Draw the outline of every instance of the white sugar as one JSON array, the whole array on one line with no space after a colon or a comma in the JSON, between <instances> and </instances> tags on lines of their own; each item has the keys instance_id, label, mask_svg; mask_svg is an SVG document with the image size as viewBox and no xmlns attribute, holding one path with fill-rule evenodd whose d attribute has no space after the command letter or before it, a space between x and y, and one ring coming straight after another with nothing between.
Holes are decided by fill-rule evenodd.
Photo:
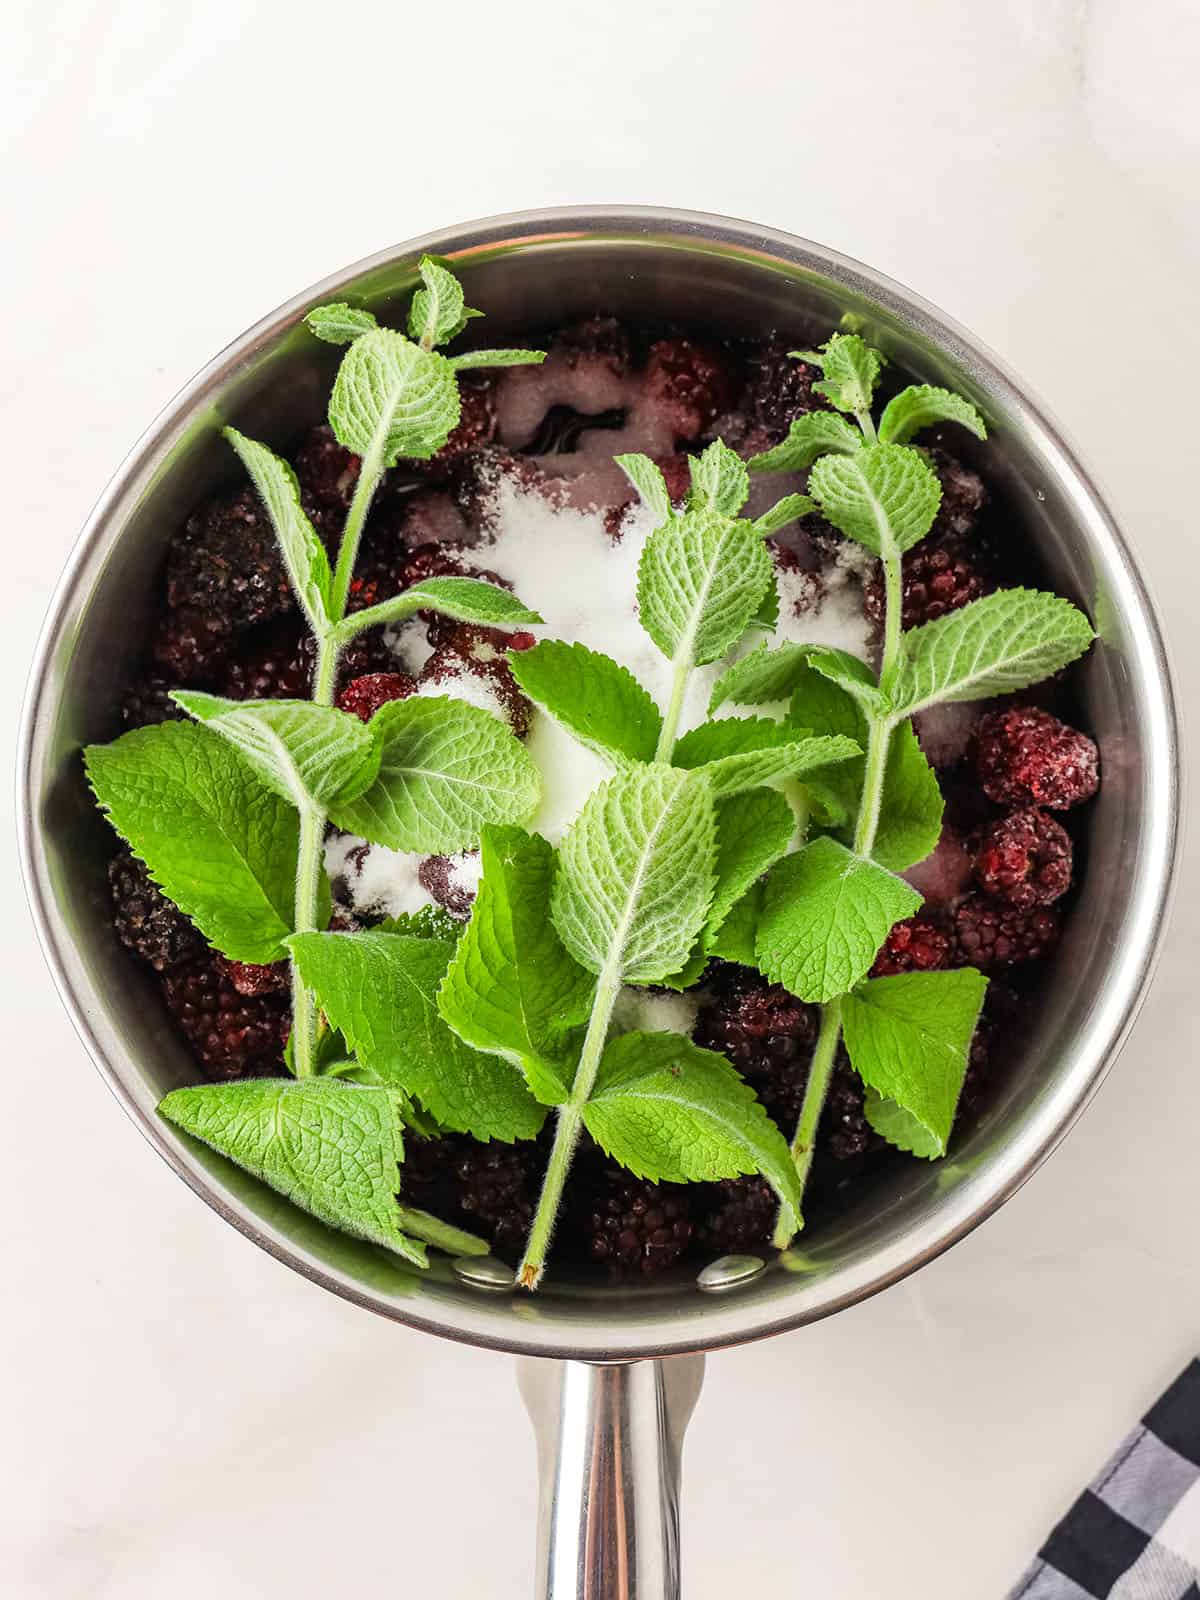
<instances>
[{"instance_id":1,"label":"white sugar","mask_svg":"<svg viewBox=\"0 0 1200 1600\"><path fill-rule=\"evenodd\" d=\"M417 697L447 697L483 709L503 719L505 711L501 701L490 683L485 678L466 670L421 683L416 690Z\"/></svg>"},{"instance_id":2,"label":"white sugar","mask_svg":"<svg viewBox=\"0 0 1200 1600\"><path fill-rule=\"evenodd\" d=\"M480 852L473 849L448 858L450 886L454 889L473 896L477 892L482 876L482 864Z\"/></svg>"},{"instance_id":3,"label":"white sugar","mask_svg":"<svg viewBox=\"0 0 1200 1600\"><path fill-rule=\"evenodd\" d=\"M615 1033L643 1032L674 1032L691 1036L701 1002L696 990L683 993L654 993L634 987L623 987L618 995L613 1014L613 1029Z\"/></svg>"},{"instance_id":4,"label":"white sugar","mask_svg":"<svg viewBox=\"0 0 1200 1600\"><path fill-rule=\"evenodd\" d=\"M347 835L338 835L327 842L324 862L331 878L342 878L353 910L370 915L396 916L415 912L430 902L431 897L420 882L418 875L423 857L417 854L395 851L378 844L363 846L363 841Z\"/></svg>"}]
</instances>

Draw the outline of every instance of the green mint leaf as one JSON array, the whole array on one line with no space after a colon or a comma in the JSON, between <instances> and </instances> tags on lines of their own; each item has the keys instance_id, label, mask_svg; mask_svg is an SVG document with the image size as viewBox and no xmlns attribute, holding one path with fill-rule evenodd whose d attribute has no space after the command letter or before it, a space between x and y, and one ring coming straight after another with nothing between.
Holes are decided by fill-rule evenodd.
<instances>
[{"instance_id":1,"label":"green mint leaf","mask_svg":"<svg viewBox=\"0 0 1200 1600\"><path fill-rule=\"evenodd\" d=\"M785 797L776 790L760 788L717 804L717 829L716 887L702 935L702 945L709 952L733 911L765 872L784 856L796 830L796 819Z\"/></svg>"},{"instance_id":2,"label":"green mint leaf","mask_svg":"<svg viewBox=\"0 0 1200 1600\"><path fill-rule=\"evenodd\" d=\"M132 731L108 746L89 746L84 753L88 779L98 801L119 834L147 866L154 881L221 952L235 960L265 964L281 959L292 922L298 843L298 819L294 810L255 775L229 744L194 723L169 722Z\"/></svg>"},{"instance_id":3,"label":"green mint leaf","mask_svg":"<svg viewBox=\"0 0 1200 1600\"><path fill-rule=\"evenodd\" d=\"M625 474L647 508L654 515L656 526L665 523L671 515L672 505L664 476L660 468L646 455L634 453L614 457L614 462Z\"/></svg>"},{"instance_id":4,"label":"green mint leaf","mask_svg":"<svg viewBox=\"0 0 1200 1600\"><path fill-rule=\"evenodd\" d=\"M397 1098L389 1090L346 1085L330 1079L252 1080L176 1090L165 1097L158 1109L165 1118L224 1155L327 1224L390 1249L418 1266L428 1265L423 1246L401 1232L397 1193L404 1147Z\"/></svg>"},{"instance_id":5,"label":"green mint leaf","mask_svg":"<svg viewBox=\"0 0 1200 1600\"><path fill-rule=\"evenodd\" d=\"M736 643L755 614L773 577L773 563L765 545L747 521L725 517L705 507L674 515L648 537L639 562L637 596L641 625L666 658L699 666L717 659Z\"/></svg>"},{"instance_id":6,"label":"green mint leaf","mask_svg":"<svg viewBox=\"0 0 1200 1600\"><path fill-rule=\"evenodd\" d=\"M708 912L714 888L715 830L713 800L706 780L675 768L653 763L617 775L591 794L561 842L551 901L553 921L566 948L582 966L595 973L607 971L623 982L656 983L678 972L688 960Z\"/></svg>"},{"instance_id":7,"label":"green mint leaf","mask_svg":"<svg viewBox=\"0 0 1200 1600\"><path fill-rule=\"evenodd\" d=\"M758 924L765 895L765 884L757 881L734 905L717 930L707 941L706 953L710 956L752 967L757 965L756 945Z\"/></svg>"},{"instance_id":8,"label":"green mint leaf","mask_svg":"<svg viewBox=\"0 0 1200 1600\"><path fill-rule=\"evenodd\" d=\"M188 713L230 742L271 789L301 811L310 807L325 809L331 802L358 798L373 783L379 771L380 755L378 738L360 719L333 708L299 700L238 701L196 691L173 691L172 698Z\"/></svg>"},{"instance_id":9,"label":"green mint leaf","mask_svg":"<svg viewBox=\"0 0 1200 1600\"><path fill-rule=\"evenodd\" d=\"M441 448L460 419L460 398L454 371L444 357L424 349L393 330L381 328L361 336L351 344L340 365L329 404L329 421L340 444L382 467L394 467L401 457L427 461Z\"/></svg>"},{"instance_id":10,"label":"green mint leaf","mask_svg":"<svg viewBox=\"0 0 1200 1600\"><path fill-rule=\"evenodd\" d=\"M878 556L889 550L907 551L929 533L941 502L941 485L934 470L917 450L894 444L869 444L853 455L824 455L812 468L808 488L827 518L846 535Z\"/></svg>"},{"instance_id":11,"label":"green mint leaf","mask_svg":"<svg viewBox=\"0 0 1200 1600\"><path fill-rule=\"evenodd\" d=\"M688 458L691 487L689 504L701 503L727 517L737 517L749 496L749 476L745 462L718 438L698 456Z\"/></svg>"},{"instance_id":12,"label":"green mint leaf","mask_svg":"<svg viewBox=\"0 0 1200 1600\"><path fill-rule=\"evenodd\" d=\"M464 352L447 358L449 366L456 372L477 369L500 368L541 364L546 358L546 352L524 349L500 348Z\"/></svg>"},{"instance_id":13,"label":"green mint leaf","mask_svg":"<svg viewBox=\"0 0 1200 1600\"><path fill-rule=\"evenodd\" d=\"M482 827L489 823L524 823L537 807L541 778L528 752L499 718L482 708L441 697L414 697L385 704L368 724L380 743L380 768L375 782L359 798L330 805L330 815L338 828L397 850L424 853L453 853L477 844Z\"/></svg>"},{"instance_id":14,"label":"green mint leaf","mask_svg":"<svg viewBox=\"0 0 1200 1600\"><path fill-rule=\"evenodd\" d=\"M481 838L483 873L468 926L437 995L441 1018L471 1047L497 1055L519 1068L536 1098L547 1104L561 1104L568 1096L573 1064L567 1059L573 1031L588 1020L596 980L572 959L560 942L550 917L550 896L555 866L554 850L542 837L514 828L485 828Z\"/></svg>"},{"instance_id":15,"label":"green mint leaf","mask_svg":"<svg viewBox=\"0 0 1200 1600\"><path fill-rule=\"evenodd\" d=\"M383 1083L415 1097L444 1128L486 1140L508 1141L536 1136L545 1112L530 1096L518 1072L504 1062L470 1048L441 1020L436 997L456 949L451 942L370 931L351 934L298 934L291 939L290 948L304 982L312 988L332 1025L343 1033L363 1067Z\"/></svg>"},{"instance_id":16,"label":"green mint leaf","mask_svg":"<svg viewBox=\"0 0 1200 1600\"><path fill-rule=\"evenodd\" d=\"M729 668L716 680L711 693L708 710L711 714L728 701L740 704L763 704L789 698L800 680L811 671L808 664L807 646L791 643L773 647L763 642L752 652Z\"/></svg>"},{"instance_id":17,"label":"green mint leaf","mask_svg":"<svg viewBox=\"0 0 1200 1600\"><path fill-rule=\"evenodd\" d=\"M869 413L884 361L881 354L856 334L833 334L820 353L820 361L825 377L812 385L813 392L822 394L840 411L854 413Z\"/></svg>"},{"instance_id":18,"label":"green mint leaf","mask_svg":"<svg viewBox=\"0 0 1200 1600\"><path fill-rule=\"evenodd\" d=\"M528 650L510 652L508 658L513 677L526 696L569 730L583 745L611 761L614 756L641 762L653 761L663 721L653 699L627 668L581 644L546 640Z\"/></svg>"},{"instance_id":19,"label":"green mint leaf","mask_svg":"<svg viewBox=\"0 0 1200 1600\"><path fill-rule=\"evenodd\" d=\"M886 702L876 683L874 675L869 666L858 658L843 650L821 645L807 645L802 647L809 663L816 672L830 681L856 701L867 716L882 716L886 709Z\"/></svg>"},{"instance_id":20,"label":"green mint leaf","mask_svg":"<svg viewBox=\"0 0 1200 1600\"><path fill-rule=\"evenodd\" d=\"M314 632L321 634L327 628L332 575L327 552L301 505L299 486L293 468L265 446L246 437L232 427L225 427L223 437L230 443L245 467L269 515L293 590Z\"/></svg>"},{"instance_id":21,"label":"green mint leaf","mask_svg":"<svg viewBox=\"0 0 1200 1600\"><path fill-rule=\"evenodd\" d=\"M350 344L361 335L376 330L379 325L374 315L369 311L351 306L345 302L338 302L316 307L306 315L304 321L310 332L323 341L338 345Z\"/></svg>"},{"instance_id":22,"label":"green mint leaf","mask_svg":"<svg viewBox=\"0 0 1200 1600\"><path fill-rule=\"evenodd\" d=\"M860 745L851 739L798 737L796 729L764 718L732 718L706 723L678 740L673 757L674 765L703 773L709 781L714 797L727 797L784 777L796 777L862 753Z\"/></svg>"},{"instance_id":23,"label":"green mint leaf","mask_svg":"<svg viewBox=\"0 0 1200 1600\"><path fill-rule=\"evenodd\" d=\"M866 975L893 924L918 910L923 898L900 878L824 836L777 864L770 872L756 941L757 963L764 974L807 1002L824 1002L848 991Z\"/></svg>"},{"instance_id":24,"label":"green mint leaf","mask_svg":"<svg viewBox=\"0 0 1200 1600\"><path fill-rule=\"evenodd\" d=\"M935 703L977 700L1024 689L1059 670L1085 653L1095 635L1084 613L1057 595L1017 588L1001 590L977 600L943 618L906 632L902 637L900 665L894 699L895 713L909 716Z\"/></svg>"},{"instance_id":25,"label":"green mint leaf","mask_svg":"<svg viewBox=\"0 0 1200 1600\"><path fill-rule=\"evenodd\" d=\"M970 1044L987 988L987 979L971 967L955 971L918 973L869 980L844 999L842 1008L843 1034L852 1066L866 1084L912 1116L936 1145L935 1154L944 1155L968 1062Z\"/></svg>"},{"instance_id":26,"label":"green mint leaf","mask_svg":"<svg viewBox=\"0 0 1200 1600\"><path fill-rule=\"evenodd\" d=\"M898 1149L922 1159L935 1159L944 1153L939 1140L911 1113L867 1086L864 1097L864 1113L867 1121L874 1131Z\"/></svg>"},{"instance_id":27,"label":"green mint leaf","mask_svg":"<svg viewBox=\"0 0 1200 1600\"><path fill-rule=\"evenodd\" d=\"M465 932L466 924L449 914L443 907L433 904L428 904L411 913L401 913L379 923L375 931L396 933L411 937L446 940L455 944Z\"/></svg>"},{"instance_id":28,"label":"green mint leaf","mask_svg":"<svg viewBox=\"0 0 1200 1600\"><path fill-rule=\"evenodd\" d=\"M759 606L751 620L750 627L756 629L763 629L771 635L775 632L779 624L780 606L778 584L776 574L773 569L769 582Z\"/></svg>"},{"instance_id":29,"label":"green mint leaf","mask_svg":"<svg viewBox=\"0 0 1200 1600\"><path fill-rule=\"evenodd\" d=\"M918 432L927 427L943 422L959 423L981 440L987 437L985 424L975 407L962 397L945 389L928 385L915 385L904 389L887 404L880 420L878 434L880 443L905 444Z\"/></svg>"},{"instance_id":30,"label":"green mint leaf","mask_svg":"<svg viewBox=\"0 0 1200 1600\"><path fill-rule=\"evenodd\" d=\"M828 453L852 454L863 447L862 433L842 417L828 412L818 411L805 414L792 422L786 439L774 447L751 458L747 465L751 473L797 472L807 470L821 456Z\"/></svg>"},{"instance_id":31,"label":"green mint leaf","mask_svg":"<svg viewBox=\"0 0 1200 1600\"><path fill-rule=\"evenodd\" d=\"M900 872L926 858L936 846L941 835L944 801L936 775L923 754L911 725L906 721L893 731L889 746L878 826L871 853L874 860L891 871Z\"/></svg>"},{"instance_id":32,"label":"green mint leaf","mask_svg":"<svg viewBox=\"0 0 1200 1600\"><path fill-rule=\"evenodd\" d=\"M481 580L462 577L430 578L374 606L352 614L338 628L339 637L351 638L369 627L404 620L423 610L431 610L458 620L485 625L514 626L543 623L543 617L525 605L508 590Z\"/></svg>"},{"instance_id":33,"label":"green mint leaf","mask_svg":"<svg viewBox=\"0 0 1200 1600\"><path fill-rule=\"evenodd\" d=\"M465 306L462 288L454 274L432 257L423 256L417 266L424 286L413 294L408 321L408 334L427 349L449 342L464 329L469 319L480 317L483 313Z\"/></svg>"},{"instance_id":34,"label":"green mint leaf","mask_svg":"<svg viewBox=\"0 0 1200 1600\"><path fill-rule=\"evenodd\" d=\"M815 509L815 503L808 495L796 493L784 496L765 513L754 520L752 526L761 537L767 537L796 521L806 516Z\"/></svg>"},{"instance_id":35,"label":"green mint leaf","mask_svg":"<svg viewBox=\"0 0 1200 1600\"><path fill-rule=\"evenodd\" d=\"M628 1033L609 1042L602 1059L593 1092L582 1114L588 1130L608 1155L639 1177L670 1182L708 1181L759 1172L784 1204L798 1217L801 1201L798 1179L785 1138L734 1068L720 1054L702 1049L675 1033Z\"/></svg>"}]
</instances>

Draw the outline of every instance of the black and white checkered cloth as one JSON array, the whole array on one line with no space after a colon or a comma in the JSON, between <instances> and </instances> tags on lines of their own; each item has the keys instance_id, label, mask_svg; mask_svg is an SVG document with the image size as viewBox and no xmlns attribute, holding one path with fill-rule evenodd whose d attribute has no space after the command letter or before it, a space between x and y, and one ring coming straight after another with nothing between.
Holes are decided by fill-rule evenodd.
<instances>
[{"instance_id":1,"label":"black and white checkered cloth","mask_svg":"<svg viewBox=\"0 0 1200 1600\"><path fill-rule=\"evenodd\" d=\"M1051 1534L1008 1600L1200 1600L1200 1362L1193 1362L1155 1405Z\"/></svg>"}]
</instances>

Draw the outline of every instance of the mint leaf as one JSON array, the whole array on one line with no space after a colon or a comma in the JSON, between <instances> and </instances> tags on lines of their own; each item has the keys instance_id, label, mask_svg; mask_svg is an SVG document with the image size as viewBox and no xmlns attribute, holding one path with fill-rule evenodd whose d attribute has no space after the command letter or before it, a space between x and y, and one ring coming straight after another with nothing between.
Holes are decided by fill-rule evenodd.
<instances>
[{"instance_id":1,"label":"mint leaf","mask_svg":"<svg viewBox=\"0 0 1200 1600\"><path fill-rule=\"evenodd\" d=\"M465 306L462 288L454 274L430 256L422 256L417 269L425 286L415 292L411 303L408 321L408 333L427 349L448 342L462 332L468 320L484 314Z\"/></svg>"},{"instance_id":2,"label":"mint leaf","mask_svg":"<svg viewBox=\"0 0 1200 1600\"><path fill-rule=\"evenodd\" d=\"M660 468L648 457L642 454L635 453L613 457L615 464L621 468L647 508L654 516L656 525L664 524L671 515L672 505L664 476Z\"/></svg>"},{"instance_id":3,"label":"mint leaf","mask_svg":"<svg viewBox=\"0 0 1200 1600\"><path fill-rule=\"evenodd\" d=\"M380 743L380 768L375 782L359 798L329 806L331 816L338 828L393 849L422 853L452 853L476 845L484 824L526 821L537 807L540 775L527 751L500 719L481 708L440 696L411 698L385 704L368 724Z\"/></svg>"},{"instance_id":4,"label":"mint leaf","mask_svg":"<svg viewBox=\"0 0 1200 1600\"><path fill-rule=\"evenodd\" d=\"M941 485L935 473L918 451L894 444L873 444L852 455L826 455L816 462L809 477L809 489L825 515L838 529L878 556L893 550L905 552L928 534L941 502Z\"/></svg>"},{"instance_id":5,"label":"mint leaf","mask_svg":"<svg viewBox=\"0 0 1200 1600\"><path fill-rule=\"evenodd\" d=\"M763 542L748 522L726 517L706 508L695 508L673 516L648 537L639 562L637 598L641 624L660 651L670 660L701 666L722 656L743 635L773 577L773 562Z\"/></svg>"},{"instance_id":6,"label":"mint leaf","mask_svg":"<svg viewBox=\"0 0 1200 1600\"><path fill-rule=\"evenodd\" d=\"M880 443L905 444L922 429L941 422L959 423L981 440L987 438L986 427L976 408L962 397L946 389L928 385L916 385L904 389L886 405L880 421L878 435Z\"/></svg>"},{"instance_id":7,"label":"mint leaf","mask_svg":"<svg viewBox=\"0 0 1200 1600\"><path fill-rule=\"evenodd\" d=\"M784 1204L798 1217L801 1201L798 1179L785 1138L734 1068L720 1054L702 1049L675 1033L627 1033L613 1040L604 1052L593 1092L582 1114L588 1130L606 1153L637 1176L657 1182L707 1181L759 1172Z\"/></svg>"},{"instance_id":8,"label":"mint leaf","mask_svg":"<svg viewBox=\"0 0 1200 1600\"><path fill-rule=\"evenodd\" d=\"M860 746L851 739L798 737L796 730L764 718L731 718L707 723L685 735L677 743L673 757L674 765L702 772L708 779L714 796L719 798L736 794L782 777L799 777L806 773L860 754Z\"/></svg>"},{"instance_id":9,"label":"mint leaf","mask_svg":"<svg viewBox=\"0 0 1200 1600\"><path fill-rule=\"evenodd\" d=\"M451 915L441 906L432 903L421 907L415 912L398 914L379 923L375 931L401 934L405 936L446 940L454 944L465 934L466 924Z\"/></svg>"},{"instance_id":10,"label":"mint leaf","mask_svg":"<svg viewBox=\"0 0 1200 1600\"><path fill-rule=\"evenodd\" d=\"M327 628L332 574L326 551L301 505L299 486L293 468L265 446L246 437L232 427L225 427L222 435L232 446L250 476L270 518L284 561L291 586L314 632L321 634Z\"/></svg>"},{"instance_id":11,"label":"mint leaf","mask_svg":"<svg viewBox=\"0 0 1200 1600\"><path fill-rule=\"evenodd\" d=\"M846 992L864 977L894 923L918 910L922 897L902 880L871 861L854 854L831 838L821 837L797 854L788 856L770 871L757 936L756 957L763 974L807 1002L824 1002Z\"/></svg>"},{"instance_id":12,"label":"mint leaf","mask_svg":"<svg viewBox=\"0 0 1200 1600\"><path fill-rule=\"evenodd\" d=\"M353 800L366 791L379 773L380 747L373 731L358 718L333 708L300 700L239 701L196 691L174 691L171 697L188 713L230 742L270 788L300 811L310 807L323 809L336 800Z\"/></svg>"},{"instance_id":13,"label":"mint leaf","mask_svg":"<svg viewBox=\"0 0 1200 1600\"><path fill-rule=\"evenodd\" d=\"M465 352L447 358L449 366L456 372L475 369L498 368L540 364L545 360L545 352L525 349L499 348Z\"/></svg>"},{"instance_id":14,"label":"mint leaf","mask_svg":"<svg viewBox=\"0 0 1200 1600\"><path fill-rule=\"evenodd\" d=\"M905 721L893 731L889 746L878 826L871 852L873 860L892 871L900 872L926 858L937 845L941 833L944 801L937 778L921 750L910 723Z\"/></svg>"},{"instance_id":15,"label":"mint leaf","mask_svg":"<svg viewBox=\"0 0 1200 1600\"><path fill-rule=\"evenodd\" d=\"M741 704L762 704L789 698L798 682L809 672L807 645L785 643L776 647L764 643L720 675L713 686L708 707L710 714L728 701Z\"/></svg>"},{"instance_id":16,"label":"mint leaf","mask_svg":"<svg viewBox=\"0 0 1200 1600\"><path fill-rule=\"evenodd\" d=\"M778 627L780 612L779 592L776 574L773 570L766 590L750 624L751 628L762 629L773 634Z\"/></svg>"},{"instance_id":17,"label":"mint leaf","mask_svg":"<svg viewBox=\"0 0 1200 1600\"><path fill-rule=\"evenodd\" d=\"M920 1158L935 1159L944 1153L939 1140L912 1114L894 1102L878 1094L874 1089L867 1086L864 1097L864 1113L867 1121L873 1130L895 1147Z\"/></svg>"},{"instance_id":18,"label":"mint leaf","mask_svg":"<svg viewBox=\"0 0 1200 1600\"><path fill-rule=\"evenodd\" d=\"M617 775L590 795L561 843L550 906L555 925L569 953L592 973L608 972L620 981L654 984L679 971L688 959L707 914L714 889L715 829L712 798L707 781L675 768L654 764Z\"/></svg>"},{"instance_id":19,"label":"mint leaf","mask_svg":"<svg viewBox=\"0 0 1200 1600\"><path fill-rule=\"evenodd\" d=\"M329 404L329 421L340 444L364 457L364 473L377 462L382 467L392 468L401 457L427 461L443 446L460 417L459 392L453 369L443 356L423 349L394 330L380 328L359 337L351 344L340 365Z\"/></svg>"},{"instance_id":20,"label":"mint leaf","mask_svg":"<svg viewBox=\"0 0 1200 1600\"><path fill-rule=\"evenodd\" d=\"M560 1104L567 1098L573 1063L567 1063L573 1031L588 1019L596 981L562 947L550 917L550 896L555 864L554 851L544 839L515 828L485 828L481 838L483 873L468 926L437 995L441 1018L471 1047L500 1056L523 1071L532 1093L545 1104Z\"/></svg>"},{"instance_id":21,"label":"mint leaf","mask_svg":"<svg viewBox=\"0 0 1200 1600\"><path fill-rule=\"evenodd\" d=\"M772 789L753 789L743 795L719 802L716 813L717 829L716 888L701 938L708 951L735 907L760 877L784 855L796 831L796 819L784 795Z\"/></svg>"},{"instance_id":22,"label":"mint leaf","mask_svg":"<svg viewBox=\"0 0 1200 1600\"><path fill-rule=\"evenodd\" d=\"M428 1265L424 1247L401 1232L397 1199L403 1150L399 1097L384 1089L344 1085L333 1080L311 1078L304 1081L254 1080L180 1089L165 1096L158 1109L165 1118L224 1155L327 1224L390 1249L418 1266Z\"/></svg>"},{"instance_id":23,"label":"mint leaf","mask_svg":"<svg viewBox=\"0 0 1200 1600\"><path fill-rule=\"evenodd\" d=\"M808 661L815 671L838 687L855 700L868 716L882 716L886 708L886 703L869 666L858 658L845 651L833 647L820 645L803 646Z\"/></svg>"},{"instance_id":24,"label":"mint leaf","mask_svg":"<svg viewBox=\"0 0 1200 1600\"><path fill-rule=\"evenodd\" d=\"M815 510L815 502L807 495L796 493L783 496L774 506L753 521L752 525L757 533L763 537L770 536Z\"/></svg>"},{"instance_id":25,"label":"mint leaf","mask_svg":"<svg viewBox=\"0 0 1200 1600\"><path fill-rule=\"evenodd\" d=\"M508 660L514 678L527 697L567 728L583 745L611 761L614 755L636 761L653 761L663 721L650 695L624 666L582 644L547 640L526 651L510 652Z\"/></svg>"},{"instance_id":26,"label":"mint leaf","mask_svg":"<svg viewBox=\"0 0 1200 1600\"><path fill-rule=\"evenodd\" d=\"M894 695L895 714L909 716L935 703L976 700L1023 689L1054 673L1084 654L1095 635L1084 613L1057 595L1018 588L997 591L937 620L903 633L900 663Z\"/></svg>"},{"instance_id":27,"label":"mint leaf","mask_svg":"<svg viewBox=\"0 0 1200 1600\"><path fill-rule=\"evenodd\" d=\"M430 578L376 605L350 615L338 626L339 638L351 638L369 627L403 620L423 610L430 610L457 620L484 625L516 626L543 623L542 616L526 606L508 590L480 580L463 577Z\"/></svg>"},{"instance_id":28,"label":"mint leaf","mask_svg":"<svg viewBox=\"0 0 1200 1600\"><path fill-rule=\"evenodd\" d=\"M792 422L786 439L779 444L750 458L748 466L751 473L796 472L806 470L823 454L838 452L852 454L864 447L861 432L842 417L828 412L817 411L803 415Z\"/></svg>"},{"instance_id":29,"label":"mint leaf","mask_svg":"<svg viewBox=\"0 0 1200 1600\"><path fill-rule=\"evenodd\" d=\"M842 1001L843 1034L853 1068L867 1085L913 1117L936 1146L935 1154L944 1155L968 1061L970 1044L987 988L987 978L971 968L948 972L912 973L867 981Z\"/></svg>"},{"instance_id":30,"label":"mint leaf","mask_svg":"<svg viewBox=\"0 0 1200 1600\"><path fill-rule=\"evenodd\" d=\"M289 944L303 981L313 989L331 1024L343 1033L363 1067L383 1083L416 1097L443 1127L484 1140L510 1141L537 1135L545 1113L530 1096L519 1074L508 1064L469 1048L443 1021L437 1009L437 993L456 950L449 941L369 931L352 934L297 934Z\"/></svg>"},{"instance_id":31,"label":"mint leaf","mask_svg":"<svg viewBox=\"0 0 1200 1600\"><path fill-rule=\"evenodd\" d=\"M727 517L737 517L749 496L749 475L745 464L738 455L717 438L699 456L689 458L691 489L688 505L703 504Z\"/></svg>"},{"instance_id":32,"label":"mint leaf","mask_svg":"<svg viewBox=\"0 0 1200 1600\"><path fill-rule=\"evenodd\" d=\"M840 411L855 413L869 412L883 363L882 356L857 335L837 333L833 335L823 348L819 357L825 377L812 385L813 392L822 394Z\"/></svg>"},{"instance_id":33,"label":"mint leaf","mask_svg":"<svg viewBox=\"0 0 1200 1600\"><path fill-rule=\"evenodd\" d=\"M316 307L307 314L304 320L310 332L323 341L339 345L349 344L362 334L375 330L379 325L374 315L369 311L351 306L345 302L336 302Z\"/></svg>"},{"instance_id":34,"label":"mint leaf","mask_svg":"<svg viewBox=\"0 0 1200 1600\"><path fill-rule=\"evenodd\" d=\"M706 940L706 954L710 956L752 967L757 965L756 946L758 924L765 895L765 884L757 881L734 905L717 931Z\"/></svg>"},{"instance_id":35,"label":"mint leaf","mask_svg":"<svg viewBox=\"0 0 1200 1600\"><path fill-rule=\"evenodd\" d=\"M258 779L230 745L195 724L170 722L134 730L108 746L89 746L84 752L87 776L98 801L119 834L147 866L154 881L221 952L235 960L265 964L281 959L291 926L298 846L298 819L292 808Z\"/></svg>"}]
</instances>

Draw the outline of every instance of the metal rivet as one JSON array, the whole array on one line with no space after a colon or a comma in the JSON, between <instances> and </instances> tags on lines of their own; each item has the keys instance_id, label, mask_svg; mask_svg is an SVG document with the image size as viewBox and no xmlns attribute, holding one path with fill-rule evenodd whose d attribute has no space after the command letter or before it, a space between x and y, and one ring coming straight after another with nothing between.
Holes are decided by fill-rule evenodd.
<instances>
[{"instance_id":1,"label":"metal rivet","mask_svg":"<svg viewBox=\"0 0 1200 1600\"><path fill-rule=\"evenodd\" d=\"M748 1282L765 1271L766 1262L757 1256L740 1254L734 1254L721 1257L703 1268L697 1276L697 1284L703 1291L718 1292Z\"/></svg>"},{"instance_id":2,"label":"metal rivet","mask_svg":"<svg viewBox=\"0 0 1200 1600\"><path fill-rule=\"evenodd\" d=\"M461 1280L475 1287L495 1292L506 1292L514 1289L514 1273L511 1267L491 1256L469 1256L453 1259L452 1269Z\"/></svg>"}]
</instances>

